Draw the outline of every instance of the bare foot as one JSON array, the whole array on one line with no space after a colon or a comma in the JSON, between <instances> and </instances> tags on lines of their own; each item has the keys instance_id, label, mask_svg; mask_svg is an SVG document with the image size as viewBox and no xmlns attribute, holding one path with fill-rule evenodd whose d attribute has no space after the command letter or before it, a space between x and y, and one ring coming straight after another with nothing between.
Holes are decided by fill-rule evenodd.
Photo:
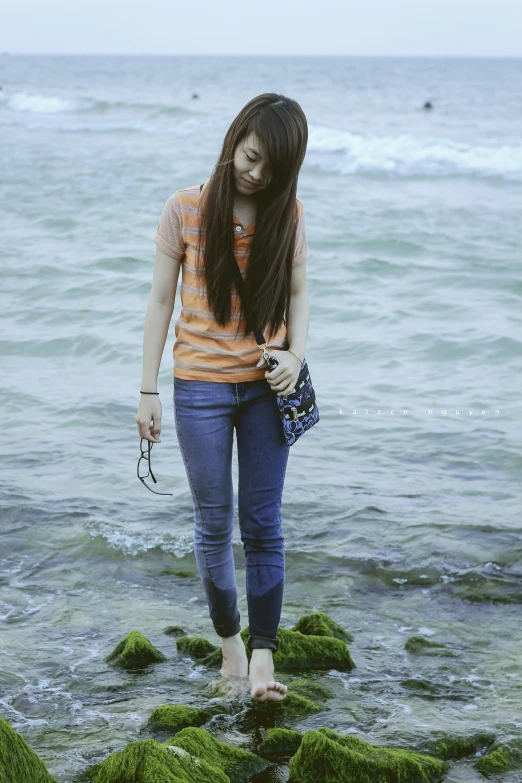
<instances>
[{"instance_id":1,"label":"bare foot","mask_svg":"<svg viewBox=\"0 0 522 783\"><path fill-rule=\"evenodd\" d=\"M251 696L253 700L261 702L268 701L283 701L286 697L287 687L279 682L274 680L274 673L273 654L271 648L259 648L252 650L252 654L250 662L249 679L251 687Z\"/></svg>"},{"instance_id":2,"label":"bare foot","mask_svg":"<svg viewBox=\"0 0 522 783\"><path fill-rule=\"evenodd\" d=\"M234 636L228 637L222 637L222 653L223 663L219 673L228 678L246 678L248 674L248 660L244 643L239 633Z\"/></svg>"}]
</instances>

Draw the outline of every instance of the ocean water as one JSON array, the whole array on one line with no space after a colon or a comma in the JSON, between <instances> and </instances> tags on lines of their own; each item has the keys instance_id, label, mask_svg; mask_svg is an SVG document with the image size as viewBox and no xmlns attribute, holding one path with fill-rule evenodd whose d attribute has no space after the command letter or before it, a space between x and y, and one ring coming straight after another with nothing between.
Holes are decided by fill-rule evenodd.
<instances>
[{"instance_id":1,"label":"ocean water","mask_svg":"<svg viewBox=\"0 0 522 783\"><path fill-rule=\"evenodd\" d=\"M174 497L154 496L136 478L139 438L135 421L139 398L143 326L154 261L153 234L165 200L173 191L209 177L228 126L247 100L269 90L298 99L309 120L309 145L297 187L307 218L311 315L307 355L322 420L291 449L283 501L287 577L281 625L288 628L309 611L325 611L353 634L354 670L317 672L313 677L336 691L326 710L296 725L299 732L324 725L378 744L412 748L436 734L491 730L499 741L522 741L522 428L521 424L522 60L494 59L247 57L38 57L0 56L1 210L1 391L5 418L1 454L0 712L41 756L59 783L67 783L89 765L137 738L152 709L164 703L202 703L217 674L180 655L164 628L172 624L217 643L192 553L192 503L172 418L172 349L179 294L160 370L162 441L152 453L159 488ZM169 657L140 676L112 670L103 658L133 628L141 631ZM415 634L449 645L451 655L419 658L404 650L405 640ZM234 547L242 622L248 624L243 559L237 516ZM453 763L446 779L452 783L483 780L468 760ZM410 687L412 678L431 683L431 693ZM286 780L284 764L263 779ZM278 678L290 686L297 675L282 672ZM516 772L502 776L509 783L522 780Z\"/></svg>"}]
</instances>

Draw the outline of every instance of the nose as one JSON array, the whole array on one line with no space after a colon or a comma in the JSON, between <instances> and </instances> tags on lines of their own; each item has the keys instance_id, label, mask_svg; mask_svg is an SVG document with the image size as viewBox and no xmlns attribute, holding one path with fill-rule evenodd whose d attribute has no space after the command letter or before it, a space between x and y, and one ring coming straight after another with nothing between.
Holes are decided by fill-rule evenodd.
<instances>
[{"instance_id":1,"label":"nose","mask_svg":"<svg viewBox=\"0 0 522 783\"><path fill-rule=\"evenodd\" d=\"M263 163L259 162L255 164L254 163L254 167L250 169L249 173L252 180L257 181L262 181L263 177Z\"/></svg>"}]
</instances>

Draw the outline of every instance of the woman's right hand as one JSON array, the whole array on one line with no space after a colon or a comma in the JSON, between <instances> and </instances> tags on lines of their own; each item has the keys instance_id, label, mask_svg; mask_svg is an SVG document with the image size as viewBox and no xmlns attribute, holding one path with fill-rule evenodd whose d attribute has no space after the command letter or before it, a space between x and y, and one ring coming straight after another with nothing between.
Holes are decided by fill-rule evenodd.
<instances>
[{"instance_id":1,"label":"woman's right hand","mask_svg":"<svg viewBox=\"0 0 522 783\"><path fill-rule=\"evenodd\" d=\"M138 410L136 417L136 421L140 437L152 442L157 443L161 442L159 437L161 429L162 406L158 395L146 394L142 394Z\"/></svg>"}]
</instances>

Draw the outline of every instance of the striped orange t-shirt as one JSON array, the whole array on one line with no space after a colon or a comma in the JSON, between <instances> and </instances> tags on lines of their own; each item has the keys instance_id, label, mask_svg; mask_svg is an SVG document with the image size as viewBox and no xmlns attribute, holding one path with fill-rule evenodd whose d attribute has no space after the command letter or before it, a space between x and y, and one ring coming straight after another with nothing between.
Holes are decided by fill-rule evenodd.
<instances>
[{"instance_id":1,"label":"striped orange t-shirt","mask_svg":"<svg viewBox=\"0 0 522 783\"><path fill-rule=\"evenodd\" d=\"M208 304L201 260L196 257L200 218L199 214L200 186L196 185L173 192L165 204L153 240L158 247L174 259L182 261L181 299L182 309L175 326L176 339L173 348L173 376L188 380L201 380L223 382L239 382L263 379L268 366L255 367L262 355L253 334L245 334L245 321L241 307L241 301L234 283L231 284L231 318L225 327L218 324ZM255 223L245 227L233 216L234 252L243 277L245 277ZM303 203L297 197L298 219L293 266L306 263L310 255L306 239ZM288 347L286 326L284 322L271 342L266 345L267 349L284 349Z\"/></svg>"}]
</instances>

